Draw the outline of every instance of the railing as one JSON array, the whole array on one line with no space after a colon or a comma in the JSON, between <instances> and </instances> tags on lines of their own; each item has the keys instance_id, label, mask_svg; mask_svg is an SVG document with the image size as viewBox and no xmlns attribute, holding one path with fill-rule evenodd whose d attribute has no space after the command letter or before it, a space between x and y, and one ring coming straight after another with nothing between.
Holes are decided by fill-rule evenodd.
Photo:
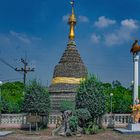
<instances>
[{"instance_id":1,"label":"railing","mask_svg":"<svg viewBox=\"0 0 140 140\"><path fill-rule=\"evenodd\" d=\"M107 114L103 116L102 121L102 126L105 127L115 127L113 128L120 127L126 127L131 120L131 115L129 114Z\"/></svg>"},{"instance_id":2,"label":"railing","mask_svg":"<svg viewBox=\"0 0 140 140\"><path fill-rule=\"evenodd\" d=\"M29 127L29 124L27 122L26 117L27 119L27 114L25 113L23 114L2 114L0 120L0 128L24 128ZM61 116L60 114L58 115L49 115L49 120L48 125L51 127L56 127L56 125L60 125L61 123ZM42 116L42 120L45 120L45 116Z\"/></svg>"},{"instance_id":3,"label":"railing","mask_svg":"<svg viewBox=\"0 0 140 140\"><path fill-rule=\"evenodd\" d=\"M26 120L27 114L3 114L1 115L0 128L18 128L29 127L29 126ZM130 114L107 114L103 116L102 121L102 126L105 127L126 127L130 121ZM61 114L55 115L57 114L51 114L50 116L49 114L49 119L48 126L52 127L56 127L60 125L62 121L62 119Z\"/></svg>"},{"instance_id":4,"label":"railing","mask_svg":"<svg viewBox=\"0 0 140 140\"><path fill-rule=\"evenodd\" d=\"M19 128L26 127L27 126L26 119L27 114L2 114L1 117L0 124L0 128Z\"/></svg>"}]
</instances>

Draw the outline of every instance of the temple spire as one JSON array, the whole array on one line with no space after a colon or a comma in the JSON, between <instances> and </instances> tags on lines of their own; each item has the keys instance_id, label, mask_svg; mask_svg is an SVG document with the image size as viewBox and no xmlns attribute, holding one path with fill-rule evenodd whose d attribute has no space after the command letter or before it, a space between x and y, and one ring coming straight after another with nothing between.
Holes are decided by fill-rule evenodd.
<instances>
[{"instance_id":1,"label":"temple spire","mask_svg":"<svg viewBox=\"0 0 140 140\"><path fill-rule=\"evenodd\" d=\"M72 13L69 18L68 21L69 26L70 25L69 39L69 41L74 41L75 36L74 29L75 31L76 19L74 12L74 0L71 0L70 4L72 5Z\"/></svg>"}]
</instances>

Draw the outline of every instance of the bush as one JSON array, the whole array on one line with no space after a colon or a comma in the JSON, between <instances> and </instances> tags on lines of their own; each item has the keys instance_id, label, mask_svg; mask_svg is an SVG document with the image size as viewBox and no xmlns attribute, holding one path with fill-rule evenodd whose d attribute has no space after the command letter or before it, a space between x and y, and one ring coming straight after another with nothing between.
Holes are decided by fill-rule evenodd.
<instances>
[{"instance_id":1,"label":"bush","mask_svg":"<svg viewBox=\"0 0 140 140\"><path fill-rule=\"evenodd\" d=\"M25 93L24 108L25 112L34 113L43 113L48 114L50 109L50 99L49 94L46 88L44 87L39 83L35 80L34 80L30 82L29 85L26 86Z\"/></svg>"},{"instance_id":2,"label":"bush","mask_svg":"<svg viewBox=\"0 0 140 140\"><path fill-rule=\"evenodd\" d=\"M69 126L72 132L76 132L77 130L78 122L78 118L75 116L73 116L69 118Z\"/></svg>"},{"instance_id":3,"label":"bush","mask_svg":"<svg viewBox=\"0 0 140 140\"><path fill-rule=\"evenodd\" d=\"M101 82L94 76L88 76L86 80L81 83L77 91L76 100L76 108L78 109L82 108L86 108L90 113L92 117L92 119L103 117L101 116L104 115L106 111L106 98L104 94L104 87L103 87Z\"/></svg>"},{"instance_id":4,"label":"bush","mask_svg":"<svg viewBox=\"0 0 140 140\"><path fill-rule=\"evenodd\" d=\"M74 102L66 100L63 100L60 104L60 110L63 114L66 110L69 110L74 111L75 110L75 106Z\"/></svg>"},{"instance_id":5,"label":"bush","mask_svg":"<svg viewBox=\"0 0 140 140\"><path fill-rule=\"evenodd\" d=\"M79 121L77 122L79 122L79 126L82 127L86 126L86 124L91 117L90 112L86 109L80 108L82 109L77 109L76 112L76 116L77 116Z\"/></svg>"},{"instance_id":6,"label":"bush","mask_svg":"<svg viewBox=\"0 0 140 140\"><path fill-rule=\"evenodd\" d=\"M85 128L84 129L85 134L96 134L97 133L99 129L98 125L96 125L92 122L89 122L88 126Z\"/></svg>"},{"instance_id":7,"label":"bush","mask_svg":"<svg viewBox=\"0 0 140 140\"><path fill-rule=\"evenodd\" d=\"M44 87L39 83L35 80L31 81L26 87L25 94L24 107L24 111L28 113L32 113L35 114L33 113L43 114L47 117L47 121L48 120L50 108L50 99L49 94L45 87Z\"/></svg>"}]
</instances>

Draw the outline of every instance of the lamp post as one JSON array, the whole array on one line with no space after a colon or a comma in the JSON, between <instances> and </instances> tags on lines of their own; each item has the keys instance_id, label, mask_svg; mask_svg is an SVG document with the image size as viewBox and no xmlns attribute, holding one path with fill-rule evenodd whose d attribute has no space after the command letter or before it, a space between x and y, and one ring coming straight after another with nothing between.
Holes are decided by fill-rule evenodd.
<instances>
[{"instance_id":1,"label":"lamp post","mask_svg":"<svg viewBox=\"0 0 140 140\"><path fill-rule=\"evenodd\" d=\"M1 91L2 81L0 81L0 124L1 122L1 110L2 108L1 109L2 105L1 94Z\"/></svg>"},{"instance_id":2,"label":"lamp post","mask_svg":"<svg viewBox=\"0 0 140 140\"><path fill-rule=\"evenodd\" d=\"M110 112L112 116L112 101L113 93L110 93L110 109L111 111Z\"/></svg>"}]
</instances>

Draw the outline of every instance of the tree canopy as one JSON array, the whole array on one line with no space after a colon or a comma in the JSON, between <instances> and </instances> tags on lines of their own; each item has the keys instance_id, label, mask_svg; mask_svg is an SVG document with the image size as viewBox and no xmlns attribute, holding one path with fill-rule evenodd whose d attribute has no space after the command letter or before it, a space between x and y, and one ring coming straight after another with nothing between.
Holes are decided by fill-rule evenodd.
<instances>
[{"instance_id":1,"label":"tree canopy","mask_svg":"<svg viewBox=\"0 0 140 140\"><path fill-rule=\"evenodd\" d=\"M50 99L49 94L46 88L40 84L40 83L35 80L31 81L30 82L26 87L25 92L24 107L24 111L30 113L40 113L49 114L50 108Z\"/></svg>"},{"instance_id":2,"label":"tree canopy","mask_svg":"<svg viewBox=\"0 0 140 140\"><path fill-rule=\"evenodd\" d=\"M21 112L22 108L22 105L24 97L23 93L24 87L23 83L19 82L6 82L8 83L4 83L1 87L1 99L2 103L1 106L2 104L1 111L4 113L17 113Z\"/></svg>"},{"instance_id":3,"label":"tree canopy","mask_svg":"<svg viewBox=\"0 0 140 140\"><path fill-rule=\"evenodd\" d=\"M82 108L86 108L90 113L92 117L93 118L97 118L102 116L106 111L106 98L104 94L104 86L102 86L102 83L93 75L92 75L88 77L87 78L85 81L81 82L81 83L77 91L76 100L76 108L78 109Z\"/></svg>"}]
</instances>

